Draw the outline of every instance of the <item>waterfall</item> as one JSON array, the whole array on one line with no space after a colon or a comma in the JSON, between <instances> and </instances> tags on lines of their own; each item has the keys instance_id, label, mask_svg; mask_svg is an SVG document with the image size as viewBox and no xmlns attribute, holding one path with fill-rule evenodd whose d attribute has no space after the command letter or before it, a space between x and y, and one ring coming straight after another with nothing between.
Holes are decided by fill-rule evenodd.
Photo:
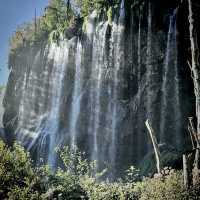
<instances>
[{"instance_id":1,"label":"waterfall","mask_svg":"<svg viewBox=\"0 0 200 200\"><path fill-rule=\"evenodd\" d=\"M106 59L107 57L105 53L106 45L106 33L108 26L108 22L98 22L96 28L93 28L95 25L89 21L90 26L90 30L93 30L95 32L89 31L88 37L92 42L92 61L90 93L90 117L88 129L89 134L93 137L90 146L92 146L91 155L91 159L97 161L97 169L102 163L108 162L115 169L116 153L117 124L118 114L118 100L120 85L120 69L122 69L123 61L123 56L124 48L123 50L124 22L124 1L122 1L120 8L120 14L119 19L115 18L115 20L112 24L111 37L109 42L110 50L109 65L112 69L112 73L113 77L112 82L107 85L107 97L108 101L106 107L106 113L102 113L103 107L102 103L103 89L103 81L109 79L105 74L111 69L108 69L108 63ZM110 135L110 145L108 145L108 153L106 150L106 146L104 143L103 139L107 133L101 132L106 129ZM104 129L101 128L105 117L106 121L104 125ZM93 39L91 39L91 35L93 35ZM95 20L92 17L92 22ZM103 146L105 149L102 149Z\"/></svg>"},{"instance_id":2,"label":"waterfall","mask_svg":"<svg viewBox=\"0 0 200 200\"><path fill-rule=\"evenodd\" d=\"M140 86L139 84L141 80L141 16L139 16L139 20L138 31L138 44L137 42L138 48L137 52L138 60L138 66L137 75L138 85ZM140 88L141 87L137 88L140 89Z\"/></svg>"},{"instance_id":3,"label":"waterfall","mask_svg":"<svg viewBox=\"0 0 200 200\"><path fill-rule=\"evenodd\" d=\"M161 109L162 107L161 114L161 118L162 116L161 122L160 139L162 141L164 141L164 133L166 117L165 116L165 112L167 104L167 93L168 95L166 88L169 83L167 82L169 77L169 72L170 68L169 67L170 51L171 51L170 47L171 40L171 36L173 33L173 16L170 16L169 31L168 30L167 43L166 52L165 56L164 67L164 73L162 87L162 91L163 95L162 98L162 102Z\"/></svg>"},{"instance_id":4,"label":"waterfall","mask_svg":"<svg viewBox=\"0 0 200 200\"><path fill-rule=\"evenodd\" d=\"M138 31L137 46L137 79L138 91L135 98L134 103L134 108L135 112L137 111L138 113L136 117L137 131L137 139L136 139L138 143L139 144L141 144L141 141L143 141L142 136L141 138L142 126L143 128L142 123L141 116L145 114L143 112L142 114L142 109L140 105L141 99L142 101L142 97L144 90L145 86L144 79L142 76L142 39L141 22L141 14L139 17ZM137 150L138 151L137 156L139 157L142 151L142 147L140 145L138 145Z\"/></svg>"},{"instance_id":5,"label":"waterfall","mask_svg":"<svg viewBox=\"0 0 200 200\"><path fill-rule=\"evenodd\" d=\"M111 41L113 49L110 50L113 52L113 72L114 70L113 79L112 97L111 102L112 102L111 107L111 144L109 150L109 154L110 158L109 159L111 163L110 164L113 170L113 173L115 173L115 168L116 168L115 164L116 160L116 152L117 154L116 148L117 142L116 144L117 134L117 121L119 117L118 108L118 103L120 84L120 68L121 70L123 65L124 59L124 48L123 50L124 45L123 41L124 31L124 19L125 15L124 10L124 1L122 0L121 3L120 10L120 14L118 23L114 22L113 24L111 37Z\"/></svg>"},{"instance_id":6,"label":"waterfall","mask_svg":"<svg viewBox=\"0 0 200 200\"><path fill-rule=\"evenodd\" d=\"M180 135L180 115L181 117L179 94L178 70L177 57L177 52L176 31L176 9L170 17L169 29L168 33L167 42L164 65L163 81L162 86L161 117L160 134L160 138L161 142L165 142L167 137L166 132L169 131L169 125L168 127L169 122L169 120L171 124L171 128L173 125L173 129L170 129L170 131L175 133L177 134L173 134L173 142L177 143L179 139L180 141L179 133ZM174 116L171 122L168 118L170 118L169 113L169 109L171 109L170 112L174 113ZM180 145L176 144L174 144L178 146Z\"/></svg>"},{"instance_id":7,"label":"waterfall","mask_svg":"<svg viewBox=\"0 0 200 200\"><path fill-rule=\"evenodd\" d=\"M71 149L78 145L77 141L80 134L80 123L79 118L82 111L82 100L85 68L86 68L82 55L84 55L83 48L87 48L82 43L81 39L77 38L75 52L72 56L74 60L74 65L69 60L69 49L72 41L63 40L56 44L55 43L46 45L44 52L40 51L36 53L34 60L23 77L23 88L21 98L21 103L19 109L19 114L20 118L18 123L19 129L22 134L18 133L19 140L27 144L29 151L36 145L39 149L38 159L48 154L47 161L53 170L56 166L56 159L55 148L63 143L63 137L71 140L66 142L70 145ZM89 17L85 25L87 38L86 43L90 44L92 51L90 57L91 59L88 68L90 68L88 101L91 109L87 110L89 120L87 130L89 136L90 146L90 158L97 161L97 168L102 168L102 163L107 163L115 169L117 146L117 133L118 135L117 125L120 120L121 115L119 115L120 110L119 101L121 86L121 79L123 71L124 61L124 21L125 17L124 6L124 1L122 0L119 11L119 17L116 16L112 24L110 37L107 41L108 22L98 22L97 14L95 10ZM62 95L65 95L64 86L64 80L67 73L71 73L69 66L74 66L74 78L69 78L73 83L72 92L68 92L70 96L70 101L68 110L70 110L68 126L65 131L65 136L62 136L60 127L61 113L67 111L61 110L62 102ZM106 53L107 46L110 46L109 53L109 62ZM25 141L28 134L32 136L31 140ZM105 76L109 70L111 77ZM103 99L106 92L107 96L106 101ZM106 137L108 139L108 143L103 142ZM103 109L106 113L101 113ZM32 134L31 130L35 131ZM41 61L43 62L41 67Z\"/></svg>"},{"instance_id":8,"label":"waterfall","mask_svg":"<svg viewBox=\"0 0 200 200\"><path fill-rule=\"evenodd\" d=\"M90 14L87 18L87 21L83 23L86 23L85 27L86 29L85 31L88 39L90 40L88 41L92 41L94 32L95 32L95 20L97 16L97 12L98 11L94 10L91 15Z\"/></svg>"},{"instance_id":9,"label":"waterfall","mask_svg":"<svg viewBox=\"0 0 200 200\"><path fill-rule=\"evenodd\" d=\"M71 148L74 149L77 144L77 125L78 119L80 112L81 98L82 80L81 64L82 46L81 41L78 39L76 51L75 60L75 73L74 88L72 98L72 107L70 119L69 131L71 138Z\"/></svg>"},{"instance_id":10,"label":"waterfall","mask_svg":"<svg viewBox=\"0 0 200 200\"><path fill-rule=\"evenodd\" d=\"M17 130L16 128L17 139L23 143L29 150L33 144L34 144L38 137L38 133L35 130L41 122L42 115L44 115L45 111L45 103L47 99L46 95L46 91L49 79L48 80L49 72L49 68L45 61L48 54L49 49L47 44L43 51L39 50L34 57L33 60L27 57L28 64L27 62L27 67L24 74L22 78L21 86L21 98L19 104L18 119ZM44 64L42 67L40 64L41 60L43 60ZM31 136L33 140L26 139ZM42 72L39 70L42 69ZM40 101L37 99L40 98Z\"/></svg>"},{"instance_id":11,"label":"waterfall","mask_svg":"<svg viewBox=\"0 0 200 200\"><path fill-rule=\"evenodd\" d=\"M144 109L146 113L145 116L146 120L148 119L151 123L153 126L154 122L154 99L155 95L154 90L154 85L155 65L153 65L153 46L152 21L152 5L150 1L149 0L148 7L148 14L147 23L148 21L147 30L147 38L146 61L146 67L145 80L144 82L146 89L145 88L146 100L145 98L146 103L144 104L146 104ZM151 146L149 140L146 140L147 145L147 150L148 152Z\"/></svg>"},{"instance_id":12,"label":"waterfall","mask_svg":"<svg viewBox=\"0 0 200 200\"><path fill-rule=\"evenodd\" d=\"M96 160L98 165L99 148L98 137L99 130L100 126L101 104L101 98L102 74L105 67L105 58L104 60L105 46L106 32L108 24L107 22L105 23L100 23L96 28L95 34L93 40L93 49L92 56L93 54L92 61L92 82L90 94L90 98L92 113L90 119L89 131L91 131L90 134L93 135L93 143L92 145L93 147L91 155L92 156L92 160Z\"/></svg>"},{"instance_id":13,"label":"waterfall","mask_svg":"<svg viewBox=\"0 0 200 200\"><path fill-rule=\"evenodd\" d=\"M176 134L175 133L176 145L179 150L180 149L182 148L182 144L181 129L181 119L182 113L181 113L180 96L180 91L179 82L178 65L177 60L176 58L175 65L175 77L174 75L175 81L175 91L174 95L175 100L173 106L174 104L175 117L174 121L175 121L175 132ZM177 45L176 36L175 39L175 49L177 50ZM176 54L175 54L177 57L177 51Z\"/></svg>"},{"instance_id":14,"label":"waterfall","mask_svg":"<svg viewBox=\"0 0 200 200\"><path fill-rule=\"evenodd\" d=\"M147 51L146 70L146 75L147 75L146 79L148 87L147 96L147 117L151 122L153 118L152 113L152 101L153 97L152 96L154 95L152 89L153 80L152 79L153 72L152 55L153 57L152 50L152 11L151 4L149 1L148 16L148 24L147 41Z\"/></svg>"},{"instance_id":15,"label":"waterfall","mask_svg":"<svg viewBox=\"0 0 200 200\"><path fill-rule=\"evenodd\" d=\"M64 40L60 42L59 47L56 43L51 44L49 49L47 67L49 63L53 61L53 67L50 75L50 79L51 81L49 90L50 96L50 104L49 109L45 116L41 119L41 123L39 123L37 128L36 131L37 135L36 139L40 138L40 151L42 152L48 142L48 163L49 165L53 170L56 166L56 158L55 149L59 144L60 142L58 136L60 116L60 104L61 104L63 80L65 74L67 62L68 60L69 42L65 40ZM36 140L33 140L29 148L31 148L35 141Z\"/></svg>"},{"instance_id":16,"label":"waterfall","mask_svg":"<svg viewBox=\"0 0 200 200\"><path fill-rule=\"evenodd\" d=\"M51 167L54 168L56 163L55 162L55 147L58 145L57 136L58 131L59 127L60 108L61 94L63 84L63 80L65 73L65 69L68 59L68 52L69 48L68 43L67 41L61 41L60 46L56 46L56 44L52 44L52 48L50 51L54 54L52 58L50 52L49 59L54 59L54 64L52 76L52 93L51 104L51 108L46 125L45 130L49 135L50 144L49 145L49 149L48 162Z\"/></svg>"},{"instance_id":17,"label":"waterfall","mask_svg":"<svg viewBox=\"0 0 200 200\"><path fill-rule=\"evenodd\" d=\"M24 60L16 65L12 70L11 82L14 80L15 88L12 102L8 97L13 112L6 108L12 114L10 118L17 114L17 128L13 128L17 135L17 139L33 153L37 162L40 158L44 158L44 163L48 163L52 169L56 168L58 159L54 151L56 147L68 145L72 152L77 145L80 151L84 152L88 159L97 161L97 171L108 167L108 178L113 181L122 170L130 165L137 165L145 156L152 145L146 133L144 122L148 118L157 134L159 142L181 146L181 120L184 116L180 109L180 101L182 82L177 59L178 54L176 36L176 11L169 17L169 31L161 30L161 26L157 26L157 19L153 19L156 7L150 2L144 5L144 11L138 19L132 8L132 19L125 21L129 14L125 12L124 0L120 0L119 12L113 18L112 24L105 20L105 16L94 11L88 16L83 25L83 30L81 34L70 39L61 40L56 43L48 44L44 42L42 47L34 46L27 51L23 53ZM67 32L68 38L72 35ZM13 83L9 83L12 88Z\"/></svg>"},{"instance_id":18,"label":"waterfall","mask_svg":"<svg viewBox=\"0 0 200 200\"><path fill-rule=\"evenodd\" d=\"M36 97L37 99L36 92L39 87L38 84L38 76L37 71L31 70L30 68L30 71L27 70L23 77L22 88L22 97L19 105L18 120L18 127L16 131L18 140L22 141L26 145L30 142L26 140L26 139L30 132L29 130L34 129L35 125L35 121L37 120L35 107ZM37 69L40 58L41 51L38 51L35 56L31 67L33 69ZM33 133L32 137L36 138L37 136Z\"/></svg>"},{"instance_id":19,"label":"waterfall","mask_svg":"<svg viewBox=\"0 0 200 200\"><path fill-rule=\"evenodd\" d=\"M176 24L177 9L175 9L173 14L174 20L174 22L173 27L174 25L173 44L174 42L172 49L173 47L174 53L174 90L174 100L173 107L175 115L174 123L175 129L175 144L178 149L181 149L182 147L181 129L181 116L182 116L180 104L180 92L179 79L180 81L178 70L178 55L177 38L177 22Z\"/></svg>"},{"instance_id":20,"label":"waterfall","mask_svg":"<svg viewBox=\"0 0 200 200\"><path fill-rule=\"evenodd\" d=\"M22 128L24 124L24 111L25 107L24 109L25 101L24 103L25 99L26 84L27 80L27 73L25 73L23 78L22 87L22 98L20 102L19 108L19 112L18 116L19 114L18 123L18 127Z\"/></svg>"}]
</instances>

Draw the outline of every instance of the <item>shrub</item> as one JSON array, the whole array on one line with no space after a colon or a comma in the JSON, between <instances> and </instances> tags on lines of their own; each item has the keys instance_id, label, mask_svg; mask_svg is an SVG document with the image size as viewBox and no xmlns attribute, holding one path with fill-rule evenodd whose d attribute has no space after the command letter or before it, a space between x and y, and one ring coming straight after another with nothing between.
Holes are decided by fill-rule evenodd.
<instances>
[{"instance_id":1,"label":"shrub","mask_svg":"<svg viewBox=\"0 0 200 200\"><path fill-rule=\"evenodd\" d=\"M34 168L29 154L20 145L15 143L12 147L7 147L0 139L0 199L17 200L43 200L47 199L72 200L80 199L101 200L185 200L199 200L200 185L197 185L188 191L185 190L183 182L182 172L171 170L167 176L163 177L145 178L142 181L137 169L132 166L127 172L126 178L115 182L103 181L100 178L105 174L106 170L96 174L96 162L90 162L84 158L85 154L78 151L77 149L71 150L67 147L65 147L57 151L63 162L63 168L58 168L56 172L52 173L49 167L45 165L37 168Z\"/></svg>"},{"instance_id":2,"label":"shrub","mask_svg":"<svg viewBox=\"0 0 200 200\"><path fill-rule=\"evenodd\" d=\"M23 148L17 144L15 143L12 149L8 148L0 139L0 199L8 198L8 194L12 193L14 191L19 190L19 188L26 188L31 183L34 178L34 172L32 168L29 153L25 152Z\"/></svg>"},{"instance_id":3,"label":"shrub","mask_svg":"<svg viewBox=\"0 0 200 200\"><path fill-rule=\"evenodd\" d=\"M172 171L168 176L164 177L146 178L140 183L136 186L137 190L140 194L140 200L150 200L148 199L155 200L183 200L187 197L186 192L184 187L182 174L183 173L179 172Z\"/></svg>"}]
</instances>

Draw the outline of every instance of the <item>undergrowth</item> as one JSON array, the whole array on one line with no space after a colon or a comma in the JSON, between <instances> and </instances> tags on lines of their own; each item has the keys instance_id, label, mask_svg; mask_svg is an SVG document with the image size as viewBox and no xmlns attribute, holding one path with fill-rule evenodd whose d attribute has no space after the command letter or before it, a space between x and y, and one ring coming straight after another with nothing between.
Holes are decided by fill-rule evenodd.
<instances>
[{"instance_id":1,"label":"undergrowth","mask_svg":"<svg viewBox=\"0 0 200 200\"><path fill-rule=\"evenodd\" d=\"M8 147L4 142L0 140L0 199L17 200L45 200L43 199L74 200L82 199L89 200L185 200L199 199L199 186L192 188L188 191L184 188L182 172L180 171L171 170L165 177L143 178L140 180L138 179L139 171L132 166L127 172L126 178L114 182L104 181L99 181L104 174L106 170L96 174L96 166L95 162L90 162L82 157L85 155L77 150L72 152L66 147L57 151L63 162L63 167L57 169L56 173L52 173L49 167L45 165L38 167L34 167L30 155L23 147L16 143L12 147Z\"/></svg>"}]
</instances>

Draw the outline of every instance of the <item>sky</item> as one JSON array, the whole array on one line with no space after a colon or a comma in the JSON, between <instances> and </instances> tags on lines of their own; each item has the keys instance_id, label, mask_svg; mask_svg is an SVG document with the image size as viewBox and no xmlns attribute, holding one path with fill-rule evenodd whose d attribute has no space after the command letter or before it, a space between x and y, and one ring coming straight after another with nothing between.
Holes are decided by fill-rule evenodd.
<instances>
[{"instance_id":1,"label":"sky","mask_svg":"<svg viewBox=\"0 0 200 200\"><path fill-rule=\"evenodd\" d=\"M48 0L0 0L0 85L5 85L7 81L9 72L8 69L7 62L8 58L9 42L9 38L16 29L17 26L33 19L35 11L35 7L36 9L37 15L41 15L45 7L48 3Z\"/></svg>"}]
</instances>

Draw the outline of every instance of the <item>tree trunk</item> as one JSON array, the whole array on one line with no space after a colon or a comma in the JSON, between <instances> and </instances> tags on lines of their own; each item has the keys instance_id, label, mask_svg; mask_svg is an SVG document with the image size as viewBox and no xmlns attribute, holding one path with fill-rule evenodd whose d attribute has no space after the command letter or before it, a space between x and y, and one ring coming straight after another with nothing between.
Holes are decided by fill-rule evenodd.
<instances>
[{"instance_id":1,"label":"tree trunk","mask_svg":"<svg viewBox=\"0 0 200 200\"><path fill-rule=\"evenodd\" d=\"M183 172L184 180L184 184L187 190L188 188L189 190L189 184L190 186L189 181L189 172L188 168L187 155L185 154L183 154Z\"/></svg>"},{"instance_id":2,"label":"tree trunk","mask_svg":"<svg viewBox=\"0 0 200 200\"><path fill-rule=\"evenodd\" d=\"M188 0L189 12L189 26L190 36L191 48L192 62L191 69L193 76L194 89L196 100L196 107L197 127L197 135L199 138L200 130L200 73L199 56L199 52L197 40L197 31L196 33L194 22L195 24L193 10L193 4L192 6L193 0ZM199 144L197 141L197 147L195 155L194 167L193 172L193 184L197 184L197 183L199 180L199 172L200 166L199 168L200 155Z\"/></svg>"},{"instance_id":3,"label":"tree trunk","mask_svg":"<svg viewBox=\"0 0 200 200\"><path fill-rule=\"evenodd\" d=\"M154 150L155 153L157 170L158 174L161 174L161 168L160 157L160 153L157 141L155 135L155 134L152 127L151 126L148 120L146 120L145 124L149 132L152 142Z\"/></svg>"}]
</instances>

